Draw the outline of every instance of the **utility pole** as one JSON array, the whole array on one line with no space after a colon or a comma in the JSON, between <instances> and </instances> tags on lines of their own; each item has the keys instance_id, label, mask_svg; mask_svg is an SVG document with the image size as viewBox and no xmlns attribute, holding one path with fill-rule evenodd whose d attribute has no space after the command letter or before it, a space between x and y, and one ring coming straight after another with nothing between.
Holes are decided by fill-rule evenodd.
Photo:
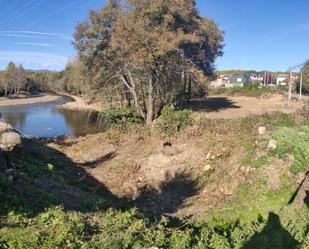
<instances>
[{"instance_id":1,"label":"utility pole","mask_svg":"<svg viewBox=\"0 0 309 249\"><path fill-rule=\"evenodd\" d=\"M303 81L302 83L303 79L303 75L301 71L300 76L300 83L299 96L299 100L303 99L302 98L302 85Z\"/></svg>"},{"instance_id":2,"label":"utility pole","mask_svg":"<svg viewBox=\"0 0 309 249\"><path fill-rule=\"evenodd\" d=\"M290 65L289 70L289 86L288 99L288 103L289 103L292 97L292 70Z\"/></svg>"}]
</instances>

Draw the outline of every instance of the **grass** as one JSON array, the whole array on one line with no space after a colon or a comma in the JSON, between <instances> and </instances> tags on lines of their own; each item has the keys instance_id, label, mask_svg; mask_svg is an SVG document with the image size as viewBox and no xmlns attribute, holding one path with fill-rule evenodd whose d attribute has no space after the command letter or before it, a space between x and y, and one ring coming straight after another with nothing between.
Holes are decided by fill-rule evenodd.
<instances>
[{"instance_id":1,"label":"grass","mask_svg":"<svg viewBox=\"0 0 309 249\"><path fill-rule=\"evenodd\" d=\"M270 150L270 154L279 156L281 158L286 160L290 160L289 155L293 157L292 164L290 170L293 174L297 174L305 171L309 169L309 125L302 125L291 128L289 127L283 129L276 132L270 136L273 139L277 142L277 148L271 151Z\"/></svg>"},{"instance_id":2,"label":"grass","mask_svg":"<svg viewBox=\"0 0 309 249\"><path fill-rule=\"evenodd\" d=\"M147 215L130 205L117 207L112 200L93 193L90 186L86 189L83 183L69 178L65 171L66 167L59 167L58 162L48 163L32 158L15 162L16 167L26 174L23 184L9 181L4 172L0 170L0 197L1 201L0 212L0 248L100 248L113 249L132 248L141 249L155 246L159 248L191 249L258 248L304 248L309 248L308 227L309 211L306 207L300 208L287 204L293 193L292 185L294 176L283 171L280 175L280 188L276 190L270 188L264 174L274 157L287 158L287 154L293 154L298 170L303 170L302 166L308 160L307 155L309 127L305 124L296 124L292 116L276 113L226 121L202 120L194 121L202 135L186 138L186 142L194 141L192 146L204 147L216 153L216 158L210 162L215 170L201 173L198 178L199 184L207 188L216 184L219 179L223 179L229 172L231 162L255 168L257 173L248 176L240 175L235 194L204 210L200 216L193 219L160 217L152 215ZM73 201L77 206L68 208L61 204L63 196L58 196L56 192L49 191L51 187L67 191L74 190L77 196ZM103 135L99 135L101 139L107 139L116 146L120 145L127 134L122 130L113 129ZM266 149L264 145L271 138L276 140L278 144L277 150L258 156L257 151ZM256 134L257 128L260 124L266 126L269 133L268 137L259 139ZM148 129L140 129L144 137L153 136ZM138 136L139 130L125 130ZM178 140L186 133L183 129L178 135ZM44 180L45 185L37 185Z\"/></svg>"},{"instance_id":3,"label":"grass","mask_svg":"<svg viewBox=\"0 0 309 249\"><path fill-rule=\"evenodd\" d=\"M247 86L241 87L236 87L226 88L224 87L210 88L208 94L211 95L218 95L237 96L257 97L267 94L282 93L282 90L276 88L266 87L259 87L251 85Z\"/></svg>"}]
</instances>

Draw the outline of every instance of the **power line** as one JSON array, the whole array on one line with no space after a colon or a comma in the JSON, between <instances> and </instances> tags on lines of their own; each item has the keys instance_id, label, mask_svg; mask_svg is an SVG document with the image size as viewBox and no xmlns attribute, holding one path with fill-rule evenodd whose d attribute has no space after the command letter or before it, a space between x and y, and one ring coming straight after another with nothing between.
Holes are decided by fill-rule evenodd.
<instances>
[{"instance_id":1,"label":"power line","mask_svg":"<svg viewBox=\"0 0 309 249\"><path fill-rule=\"evenodd\" d=\"M291 68L291 70L299 68L306 64L308 61L308 59L306 59L306 60L294 66L292 66L288 69L290 70Z\"/></svg>"},{"instance_id":2,"label":"power line","mask_svg":"<svg viewBox=\"0 0 309 249\"><path fill-rule=\"evenodd\" d=\"M23 13L22 12L23 15L27 13L41 5L48 0L43 0L35 4L30 8Z\"/></svg>"},{"instance_id":3,"label":"power line","mask_svg":"<svg viewBox=\"0 0 309 249\"><path fill-rule=\"evenodd\" d=\"M37 19L28 25L31 25L36 24L36 23L45 19L52 16L57 14L61 12L66 9L76 5L84 0L80 0L76 1L59 9L56 10L47 15L46 15L43 17Z\"/></svg>"},{"instance_id":4,"label":"power line","mask_svg":"<svg viewBox=\"0 0 309 249\"><path fill-rule=\"evenodd\" d=\"M17 18L22 15L24 15L34 9L41 5L48 0L41 0L40 2L36 3L19 15L15 15L14 17L18 17ZM9 20L5 22L7 23L6 24L11 21Z\"/></svg>"},{"instance_id":5,"label":"power line","mask_svg":"<svg viewBox=\"0 0 309 249\"><path fill-rule=\"evenodd\" d=\"M19 8L14 12L6 18L3 20L2 21L0 24L1 26L1 24L5 24L7 21L16 16L25 9L37 0L32 0L30 1L24 5Z\"/></svg>"}]
</instances>

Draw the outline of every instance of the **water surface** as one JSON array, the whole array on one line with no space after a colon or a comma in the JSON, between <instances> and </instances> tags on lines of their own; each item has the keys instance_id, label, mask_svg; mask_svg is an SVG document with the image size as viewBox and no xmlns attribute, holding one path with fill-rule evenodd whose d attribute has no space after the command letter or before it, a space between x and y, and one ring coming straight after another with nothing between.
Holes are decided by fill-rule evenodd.
<instances>
[{"instance_id":1,"label":"water surface","mask_svg":"<svg viewBox=\"0 0 309 249\"><path fill-rule=\"evenodd\" d=\"M97 113L88 111L81 111L61 109L58 106L73 100L68 97L62 97L53 102L11 106L0 107L1 118L12 125L17 130L27 137L54 137L67 135L72 136L79 136L91 133L95 133L106 130L107 124L98 119Z\"/></svg>"}]
</instances>

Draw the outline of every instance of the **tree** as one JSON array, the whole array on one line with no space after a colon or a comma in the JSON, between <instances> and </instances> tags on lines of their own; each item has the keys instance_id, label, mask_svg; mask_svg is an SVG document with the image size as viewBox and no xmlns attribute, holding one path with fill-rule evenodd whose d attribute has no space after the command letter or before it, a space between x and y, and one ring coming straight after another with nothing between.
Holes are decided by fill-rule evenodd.
<instances>
[{"instance_id":1,"label":"tree","mask_svg":"<svg viewBox=\"0 0 309 249\"><path fill-rule=\"evenodd\" d=\"M97 82L96 86L103 88L113 88L124 91L128 91L133 98L136 109L149 124L157 117L164 105L181 105L189 98L193 82L198 83L204 81L206 76L211 74L214 69L213 64L216 58L222 54L223 35L214 22L200 16L194 0L128 0L124 5L124 1L111 0L98 12L90 11L89 20L78 25L74 43L79 53L79 57L86 67L92 83Z\"/></svg>"},{"instance_id":2,"label":"tree","mask_svg":"<svg viewBox=\"0 0 309 249\"><path fill-rule=\"evenodd\" d=\"M4 78L4 89L5 95L9 95L7 94L12 93L13 86L16 81L16 67L14 63L13 62L9 62L9 64L7 66Z\"/></svg>"},{"instance_id":3,"label":"tree","mask_svg":"<svg viewBox=\"0 0 309 249\"><path fill-rule=\"evenodd\" d=\"M15 69L15 75L14 90L14 94L17 95L18 95L21 89L25 89L27 84L27 79L26 72L22 66L21 64L19 67Z\"/></svg>"},{"instance_id":4,"label":"tree","mask_svg":"<svg viewBox=\"0 0 309 249\"><path fill-rule=\"evenodd\" d=\"M1 86L4 90L4 95L13 94L18 95L20 92L20 90L25 89L27 84L28 79L27 78L26 72L21 65L17 68L14 63L10 62L7 67L2 78L1 82Z\"/></svg>"}]
</instances>

